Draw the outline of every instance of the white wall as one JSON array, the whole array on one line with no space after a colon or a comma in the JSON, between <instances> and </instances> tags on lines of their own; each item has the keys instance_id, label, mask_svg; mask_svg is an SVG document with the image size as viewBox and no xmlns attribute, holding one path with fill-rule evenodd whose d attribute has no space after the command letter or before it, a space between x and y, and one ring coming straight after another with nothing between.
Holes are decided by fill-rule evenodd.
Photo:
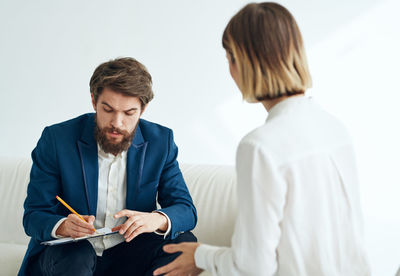
<instances>
[{"instance_id":1,"label":"white wall","mask_svg":"<svg viewBox=\"0 0 400 276\"><path fill-rule=\"evenodd\" d=\"M60 1L48 0L36 1L0 0L0 95L1 100L0 116L2 131L0 138L0 156L29 156L44 127L91 111L88 81L98 63L120 56L133 56L146 65L153 77L155 98L143 117L174 128L176 141L180 149L180 162L192 163L233 164L236 145L244 134L264 121L267 113L259 106L242 103L239 93L229 75L221 40L222 31L231 16L247 2L238 0L208 1ZM288 7L295 16L303 33L314 83L313 89L309 91L320 103L343 120L353 134L359 160L362 200L366 223L366 244L369 252L374 275L393 275L400 264L400 204L397 199L400 193L400 178L396 171L400 165L399 94L400 35L399 2L395 0L380 1L372 0L303 1L287 0L279 2Z\"/></svg>"}]
</instances>

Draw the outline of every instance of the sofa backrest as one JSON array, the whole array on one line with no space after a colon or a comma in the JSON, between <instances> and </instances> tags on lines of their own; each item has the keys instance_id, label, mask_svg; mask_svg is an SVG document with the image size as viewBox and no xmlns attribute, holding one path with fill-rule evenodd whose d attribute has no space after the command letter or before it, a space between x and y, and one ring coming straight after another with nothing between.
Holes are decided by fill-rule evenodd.
<instances>
[{"instance_id":1,"label":"sofa backrest","mask_svg":"<svg viewBox=\"0 0 400 276\"><path fill-rule=\"evenodd\" d=\"M194 231L200 242L229 247L235 221L236 207L235 172L233 167L227 166L201 165L193 165L183 164L181 169L192 197L198 213L198 224ZM22 224L23 208L23 203L25 199L30 170L32 163L30 159L20 159L0 158L0 219L1 223L0 232L0 243L28 244L29 238L25 235Z\"/></svg>"},{"instance_id":2,"label":"sofa backrest","mask_svg":"<svg viewBox=\"0 0 400 276\"><path fill-rule=\"evenodd\" d=\"M191 195L197 210L198 216L198 222L196 227L193 232L200 242L214 245L225 246L230 246L236 217L237 209L236 184L236 175L233 166L207 165L182 165L181 169Z\"/></svg>"}]
</instances>

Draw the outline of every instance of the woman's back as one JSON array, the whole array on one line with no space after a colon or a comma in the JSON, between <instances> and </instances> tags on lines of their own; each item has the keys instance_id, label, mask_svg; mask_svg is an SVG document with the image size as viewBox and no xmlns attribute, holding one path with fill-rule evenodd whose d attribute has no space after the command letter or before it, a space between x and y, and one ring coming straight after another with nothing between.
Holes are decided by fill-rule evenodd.
<instances>
[{"instance_id":1,"label":"woman's back","mask_svg":"<svg viewBox=\"0 0 400 276\"><path fill-rule=\"evenodd\" d=\"M248 210L242 214L248 217L249 211L257 213L261 227L266 233L264 238L257 242L259 247L264 241L264 247L271 247L259 256L273 254L273 247L277 248L275 257L277 261L275 269L279 275L366 275L369 270L362 245L362 237L360 204L358 196L358 184L353 147L346 130L338 120L324 111L309 98L303 97L291 97L274 106L270 111L266 123L244 137L238 150L237 162L239 193L239 203L242 195L252 191L252 202L264 201L273 203L257 210ZM252 185L261 186L249 188L248 171L252 171ZM280 228L272 229L275 219ZM250 154L254 153L251 158L240 156ZM240 162L252 159L258 162ZM262 265L257 270L265 270ZM247 149L253 147L252 151Z\"/></svg>"}]
</instances>

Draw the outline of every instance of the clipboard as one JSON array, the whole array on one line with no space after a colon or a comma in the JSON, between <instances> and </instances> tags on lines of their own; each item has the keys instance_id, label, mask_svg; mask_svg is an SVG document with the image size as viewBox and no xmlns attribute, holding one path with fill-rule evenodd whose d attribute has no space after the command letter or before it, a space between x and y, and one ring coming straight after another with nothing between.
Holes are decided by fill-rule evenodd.
<instances>
[{"instance_id":1,"label":"clipboard","mask_svg":"<svg viewBox=\"0 0 400 276\"><path fill-rule=\"evenodd\" d=\"M109 228L107 227L103 227L105 228L97 229L95 234L85 236L77 238L71 238L71 237L56 239L48 241L41 242L40 244L42 245L46 245L50 246L64 244L73 242L77 242L83 240L91 239L94 238L99 237L116 234L120 232L118 231L113 231Z\"/></svg>"}]
</instances>

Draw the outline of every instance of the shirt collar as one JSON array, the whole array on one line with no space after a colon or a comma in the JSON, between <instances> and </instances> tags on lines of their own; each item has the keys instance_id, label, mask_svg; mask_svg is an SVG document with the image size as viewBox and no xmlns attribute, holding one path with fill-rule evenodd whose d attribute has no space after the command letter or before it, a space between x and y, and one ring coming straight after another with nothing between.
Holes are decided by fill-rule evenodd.
<instances>
[{"instance_id":1,"label":"shirt collar","mask_svg":"<svg viewBox=\"0 0 400 276\"><path fill-rule=\"evenodd\" d=\"M288 113L292 111L293 109L302 105L305 103L309 102L313 99L311 97L303 96L292 96L278 103L271 108L268 113L267 121L283 113Z\"/></svg>"}]
</instances>

